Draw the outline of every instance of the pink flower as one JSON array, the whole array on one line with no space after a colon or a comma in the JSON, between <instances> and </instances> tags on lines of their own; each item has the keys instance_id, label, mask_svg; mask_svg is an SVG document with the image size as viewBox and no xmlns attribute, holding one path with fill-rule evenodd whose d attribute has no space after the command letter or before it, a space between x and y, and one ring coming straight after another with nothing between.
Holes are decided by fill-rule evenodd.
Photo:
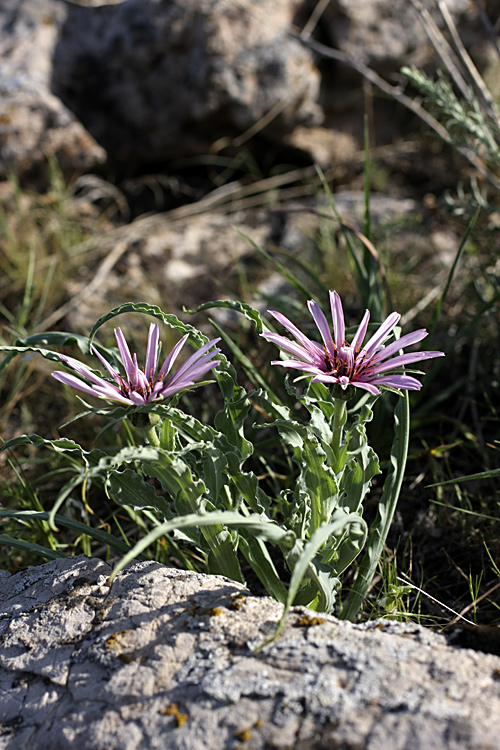
<instances>
[{"instance_id":1,"label":"pink flower","mask_svg":"<svg viewBox=\"0 0 500 750\"><path fill-rule=\"evenodd\" d=\"M150 324L145 369L139 369L136 353L132 357L125 339L120 329L115 329L115 334L125 374L120 375L92 345L92 350L112 377L115 383L94 374L88 367L62 355L62 360L89 383L83 381L71 374L58 371L52 373L53 377L64 384L71 386L91 395L107 400L135 406L165 399L184 389L192 386L197 379L219 364L219 360L215 358L220 349L216 348L209 351L220 339L215 339L206 343L182 364L175 374L168 377L175 360L189 335L183 336L168 355L159 371L157 371L159 328L157 324Z\"/></svg>"},{"instance_id":2,"label":"pink flower","mask_svg":"<svg viewBox=\"0 0 500 750\"><path fill-rule=\"evenodd\" d=\"M350 385L366 390L375 395L380 394L379 385L406 390L419 390L422 384L415 378L403 373L400 368L411 363L442 356L444 352L432 351L397 354L400 350L420 341L428 335L424 328L405 335L386 346L383 344L398 323L400 314L392 312L373 335L363 346L370 315L366 312L351 342L345 341L345 327L343 310L339 295L334 291L329 291L333 324L333 337L327 320L317 303L312 300L308 301L308 308L321 335L322 344L310 340L287 318L278 312L268 312L291 333L295 342L275 333L262 333L262 337L278 346L284 352L293 356L289 359L275 361L271 364L300 370L313 376L312 381L328 384L339 384L344 390Z\"/></svg>"}]
</instances>

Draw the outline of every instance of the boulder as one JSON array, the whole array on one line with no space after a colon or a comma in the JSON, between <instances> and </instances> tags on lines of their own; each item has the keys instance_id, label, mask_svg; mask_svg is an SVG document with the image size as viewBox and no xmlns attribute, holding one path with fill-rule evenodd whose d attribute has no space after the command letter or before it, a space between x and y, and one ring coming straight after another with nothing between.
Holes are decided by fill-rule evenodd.
<instances>
[{"instance_id":1,"label":"boulder","mask_svg":"<svg viewBox=\"0 0 500 750\"><path fill-rule=\"evenodd\" d=\"M397 73L404 64L435 68L442 64L426 33L422 17L416 10L413 3L408 0L331 0L327 7L321 20L322 30L333 47L347 53L351 57L383 75ZM461 36L469 48L473 46L479 52L484 48L485 32L478 19L477 9L467 0L444 0L445 5ZM434 21L442 29L444 25L435 0L420 0L422 7L429 12Z\"/></svg>"},{"instance_id":2,"label":"boulder","mask_svg":"<svg viewBox=\"0 0 500 750\"><path fill-rule=\"evenodd\" d=\"M112 159L129 167L213 152L255 127L269 138L278 139L297 125L318 122L321 113L316 102L319 86L319 74L313 62L313 54L288 35L297 0L254 0L250 3L236 3L231 0L126 0L117 5L96 8L71 6L57 42L52 71L52 89L105 148Z\"/></svg>"},{"instance_id":3,"label":"boulder","mask_svg":"<svg viewBox=\"0 0 500 750\"><path fill-rule=\"evenodd\" d=\"M12 173L46 181L47 161L54 158L69 177L97 169L105 160L106 154L71 111L51 92L52 58L55 44L67 11L67 5L53 0L2 0L0 14L0 180Z\"/></svg>"},{"instance_id":4,"label":"boulder","mask_svg":"<svg viewBox=\"0 0 500 750\"><path fill-rule=\"evenodd\" d=\"M285 161L310 155L326 168L341 148L343 158L354 150L352 138L363 118L351 108L358 99L360 77L345 66L336 66L334 73L297 36L317 2L297 0L252 0L244 3L233 0L90 0L2 0L0 14L0 180L10 172L26 176L38 175L48 158L55 157L67 177L98 171L107 160L107 172L125 176L147 171L161 171L167 162L171 171L189 163L197 170L201 155L217 164L221 150L228 159L259 136L252 151L260 161L271 144L268 162L278 159L284 145L291 147ZM397 72L404 63L435 67L437 57L411 4L403 0L331 0L312 34L385 75ZM468 47L484 52L485 31L478 31L477 12L467 0L447 0L447 5ZM394 122L390 115L388 143L394 136ZM432 0L422 2L438 17ZM330 129L344 131L340 137Z\"/></svg>"},{"instance_id":5,"label":"boulder","mask_svg":"<svg viewBox=\"0 0 500 750\"><path fill-rule=\"evenodd\" d=\"M161 748L199 750L286 750L360 750L494 750L500 747L498 720L500 713L500 656L449 646L445 637L415 624L379 620L357 625L296 607L290 612L282 635L270 644L283 608L274 599L253 597L244 586L222 577L163 567L155 562L132 564L109 586L110 564L82 556L59 560L11 574L0 572L0 749L7 750L46 748L53 750L151 750Z\"/></svg>"}]
</instances>

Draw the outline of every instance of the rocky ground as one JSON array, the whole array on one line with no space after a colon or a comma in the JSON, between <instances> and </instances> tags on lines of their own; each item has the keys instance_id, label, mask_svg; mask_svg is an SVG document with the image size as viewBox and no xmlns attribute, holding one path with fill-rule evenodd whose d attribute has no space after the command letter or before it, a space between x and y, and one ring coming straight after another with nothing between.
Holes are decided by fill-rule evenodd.
<instances>
[{"instance_id":1,"label":"rocky ground","mask_svg":"<svg viewBox=\"0 0 500 750\"><path fill-rule=\"evenodd\" d=\"M0 748L7 750L28 748L142 750L153 748L216 750L298 750L331 748L379 750L493 750L500 747L497 718L500 711L500 656L453 647L443 636L415 625L381 620L355 625L299 608L292 609L281 637L270 644L282 607L270 598L254 598L244 587L220 576L206 576L149 563L138 563L123 571L109 589L108 578L112 568L103 561L80 556L1 576Z\"/></svg>"}]
</instances>

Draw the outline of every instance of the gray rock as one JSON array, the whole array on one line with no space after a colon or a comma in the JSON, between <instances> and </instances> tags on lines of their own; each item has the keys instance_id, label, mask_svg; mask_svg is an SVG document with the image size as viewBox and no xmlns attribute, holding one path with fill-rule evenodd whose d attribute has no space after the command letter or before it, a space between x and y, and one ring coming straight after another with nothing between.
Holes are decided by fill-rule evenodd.
<instances>
[{"instance_id":1,"label":"gray rock","mask_svg":"<svg viewBox=\"0 0 500 750\"><path fill-rule=\"evenodd\" d=\"M318 121L321 113L316 102L319 88L319 75L310 52L288 35L296 2L292 0L254 0L250 3L236 3L231 0L126 0L118 5L95 8L73 6L62 29L55 51L52 81L53 90L106 149L113 159L130 166L165 159L176 159L212 151L216 140L239 136L264 118L270 117L263 131L269 138L278 138L298 125Z\"/></svg>"},{"instance_id":2,"label":"gray rock","mask_svg":"<svg viewBox=\"0 0 500 750\"><path fill-rule=\"evenodd\" d=\"M279 640L255 652L274 632L282 607L271 599L251 597L245 587L224 578L171 569L149 562L132 565L108 589L109 564L82 557L56 561L0 578L2 613L0 617L0 749L5 750L41 749L144 750L167 747L171 750L273 749L318 750L334 748L379 750L493 750L500 747L498 720L500 713L500 657L451 647L442 636L415 625L380 620L356 625L295 607Z\"/></svg>"},{"instance_id":3,"label":"gray rock","mask_svg":"<svg viewBox=\"0 0 500 750\"><path fill-rule=\"evenodd\" d=\"M0 11L0 180L11 171L24 176L39 172L48 157L56 157L66 175L73 176L96 170L107 158L122 171L140 169L207 154L215 156L227 147L237 150L258 133L270 142L287 143L309 153L325 167L340 154L344 159L356 148L352 136L362 118L352 111L353 87L359 87L359 76L352 78L346 66L321 76L316 56L294 36L316 3L288 0L237 2L233 0L141 0L64 2L60 0L1 0ZM320 20L321 39L382 73L391 74L407 63L433 67L438 60L408 0L331 0ZM447 0L447 5L469 49L484 51L484 30L478 30L477 13L467 0ZM329 126L347 131L340 136L317 126L326 118ZM395 125L390 121L388 142Z\"/></svg>"},{"instance_id":4,"label":"gray rock","mask_svg":"<svg viewBox=\"0 0 500 750\"><path fill-rule=\"evenodd\" d=\"M52 0L2 0L0 7L0 178L4 178L11 172L33 176L46 172L48 158L55 157L63 170L70 175L96 169L105 159L105 153L70 111L51 91L52 57L55 43L66 14L66 4Z\"/></svg>"},{"instance_id":5,"label":"gray rock","mask_svg":"<svg viewBox=\"0 0 500 750\"><path fill-rule=\"evenodd\" d=\"M108 157L130 168L165 159L175 159L208 152L216 139L238 136L265 117L269 120L264 132L276 140L296 126L319 121L322 115L316 101L319 88L319 73L314 64L312 54L288 34L297 0L253 1L251 6L224 0L128 0L114 4L67 3L56 0L4 0L0 5L0 178L11 172L30 175L50 156L56 156L65 172L73 175L94 170Z\"/></svg>"},{"instance_id":6,"label":"gray rock","mask_svg":"<svg viewBox=\"0 0 500 750\"><path fill-rule=\"evenodd\" d=\"M333 46L344 51L354 58L380 73L387 74L398 72L403 65L433 66L441 64L428 38L422 21L409 0L337 0L333 0L326 10L323 21L324 26L332 41ZM484 30L478 22L477 12L468 0L445 0L445 4L467 47L484 45ZM422 6L431 13L434 20L440 27L444 25L436 6L435 0L422 0Z\"/></svg>"}]
</instances>

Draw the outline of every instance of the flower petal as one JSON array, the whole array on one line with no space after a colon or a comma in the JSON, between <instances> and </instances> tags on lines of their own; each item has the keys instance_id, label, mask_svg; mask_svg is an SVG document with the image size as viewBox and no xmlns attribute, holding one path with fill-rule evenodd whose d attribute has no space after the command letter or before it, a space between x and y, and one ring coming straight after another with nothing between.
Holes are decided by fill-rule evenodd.
<instances>
[{"instance_id":1,"label":"flower petal","mask_svg":"<svg viewBox=\"0 0 500 750\"><path fill-rule=\"evenodd\" d=\"M397 353L402 349L413 344L417 343L423 339L428 335L426 329L420 329L401 337L385 347L372 358L372 364L382 361Z\"/></svg>"},{"instance_id":2,"label":"flower petal","mask_svg":"<svg viewBox=\"0 0 500 750\"><path fill-rule=\"evenodd\" d=\"M54 378L64 384L75 388L95 397L101 398L107 400L118 401L127 404L133 403L121 394L113 385L103 380L101 385L90 386L71 374L58 371L51 373Z\"/></svg>"},{"instance_id":3,"label":"flower petal","mask_svg":"<svg viewBox=\"0 0 500 750\"><path fill-rule=\"evenodd\" d=\"M189 334L185 334L173 348L170 353L165 360L161 368L159 375L166 377L170 370L185 342L187 341Z\"/></svg>"},{"instance_id":4,"label":"flower petal","mask_svg":"<svg viewBox=\"0 0 500 750\"><path fill-rule=\"evenodd\" d=\"M379 346L392 331L399 321L401 316L397 313L393 311L381 325L377 332L371 337L363 349L369 357L373 356Z\"/></svg>"},{"instance_id":5,"label":"flower petal","mask_svg":"<svg viewBox=\"0 0 500 750\"><path fill-rule=\"evenodd\" d=\"M91 349L92 353L95 354L114 379L120 384L120 375L107 361L92 344Z\"/></svg>"},{"instance_id":6,"label":"flower petal","mask_svg":"<svg viewBox=\"0 0 500 750\"><path fill-rule=\"evenodd\" d=\"M312 354L317 353L318 345L317 343L312 341L295 326L290 320L280 313L275 311L269 310L268 312L282 325L287 328L301 345ZM260 334L263 336L267 336L267 334Z\"/></svg>"},{"instance_id":7,"label":"flower petal","mask_svg":"<svg viewBox=\"0 0 500 750\"><path fill-rule=\"evenodd\" d=\"M314 365L309 364L295 360L278 360L276 361L271 361L271 365L278 365L294 369L298 369L315 374L321 375L325 374L327 375L330 373L324 372Z\"/></svg>"},{"instance_id":8,"label":"flower petal","mask_svg":"<svg viewBox=\"0 0 500 750\"><path fill-rule=\"evenodd\" d=\"M157 324L151 323L149 331L145 367L145 371L146 379L151 383L154 379L156 373L158 354L159 328Z\"/></svg>"},{"instance_id":9,"label":"flower petal","mask_svg":"<svg viewBox=\"0 0 500 750\"><path fill-rule=\"evenodd\" d=\"M365 337L370 317L370 311L366 310L362 320L351 342L353 349L361 348L363 341Z\"/></svg>"},{"instance_id":10,"label":"flower petal","mask_svg":"<svg viewBox=\"0 0 500 750\"><path fill-rule=\"evenodd\" d=\"M422 386L419 380L410 376L399 374L393 374L393 375L378 377L375 382L380 385L385 385L406 390L420 390Z\"/></svg>"},{"instance_id":11,"label":"flower petal","mask_svg":"<svg viewBox=\"0 0 500 750\"><path fill-rule=\"evenodd\" d=\"M344 315L340 297L336 291L330 291L330 302L332 315L335 344L336 348L339 349L344 345L345 339L345 330Z\"/></svg>"},{"instance_id":12,"label":"flower petal","mask_svg":"<svg viewBox=\"0 0 500 750\"><path fill-rule=\"evenodd\" d=\"M126 341L120 328L116 328L115 331L115 335L122 362L124 366L125 371L128 378L132 377L135 371L136 367L133 361Z\"/></svg>"},{"instance_id":13,"label":"flower petal","mask_svg":"<svg viewBox=\"0 0 500 750\"><path fill-rule=\"evenodd\" d=\"M417 352L407 353L393 358L387 361L375 365L374 372L376 374L404 366L419 361L444 356L444 352L434 352L424 351L422 352Z\"/></svg>"},{"instance_id":14,"label":"flower petal","mask_svg":"<svg viewBox=\"0 0 500 750\"><path fill-rule=\"evenodd\" d=\"M208 349L218 342L221 338L217 338L206 343L185 361L168 382L166 385L171 386L181 378L195 379L208 370L218 365L220 360L212 360L221 351L217 348L207 354L206 353ZM206 368L203 366L209 361L211 362L210 366Z\"/></svg>"},{"instance_id":15,"label":"flower petal","mask_svg":"<svg viewBox=\"0 0 500 750\"><path fill-rule=\"evenodd\" d=\"M330 327L324 314L317 303L313 300L309 300L307 304L309 310L320 333L324 343L325 348L328 354L333 358L335 357L335 351Z\"/></svg>"},{"instance_id":16,"label":"flower petal","mask_svg":"<svg viewBox=\"0 0 500 750\"><path fill-rule=\"evenodd\" d=\"M85 378L96 384L101 386L108 385L107 381L101 377L94 374L88 367L77 361L65 356L66 355L61 355L61 360L68 366L80 375Z\"/></svg>"},{"instance_id":17,"label":"flower petal","mask_svg":"<svg viewBox=\"0 0 500 750\"><path fill-rule=\"evenodd\" d=\"M275 333L264 333L260 335L270 342L275 344L284 351L293 355L305 362L320 364L323 360L323 355L324 353L321 347L313 342L309 342L315 345L315 354L311 354L311 351L304 348L298 344Z\"/></svg>"}]
</instances>

